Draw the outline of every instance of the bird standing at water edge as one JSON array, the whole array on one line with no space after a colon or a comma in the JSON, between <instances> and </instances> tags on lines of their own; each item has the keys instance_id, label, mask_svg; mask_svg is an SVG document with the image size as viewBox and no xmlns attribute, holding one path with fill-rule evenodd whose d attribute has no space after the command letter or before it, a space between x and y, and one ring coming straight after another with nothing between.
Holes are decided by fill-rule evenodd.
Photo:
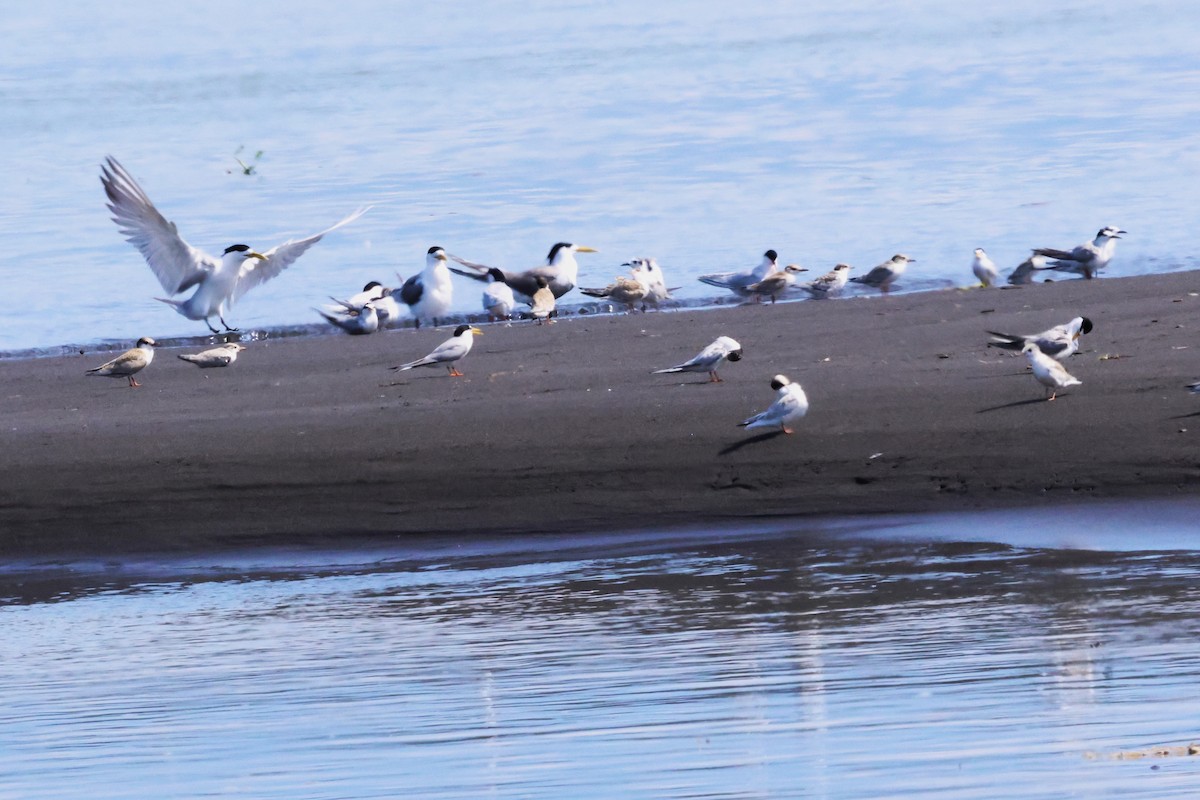
<instances>
[{"instance_id":1,"label":"bird standing at water edge","mask_svg":"<svg viewBox=\"0 0 1200 800\"><path fill-rule=\"evenodd\" d=\"M155 298L169 305L188 319L201 320L215 333L220 333L209 320L215 316L227 330L234 330L223 317L234 302L251 289L278 275L324 236L358 218L368 209L360 209L324 231L302 239L288 241L260 254L245 244L235 244L226 248L218 259L189 245L178 233L175 224L165 219L154 206L142 188L117 160L109 156L102 168L101 180L108 198L108 207L121 232L141 252L165 291L173 296L194 287L196 291L186 300Z\"/></svg>"},{"instance_id":2,"label":"bird standing at water edge","mask_svg":"<svg viewBox=\"0 0 1200 800\"><path fill-rule=\"evenodd\" d=\"M491 321L510 320L514 311L516 302L513 290L504 281L504 276L501 270L492 267L487 274L488 283L484 290L482 300L483 308Z\"/></svg>"},{"instance_id":3,"label":"bird standing at water edge","mask_svg":"<svg viewBox=\"0 0 1200 800\"><path fill-rule=\"evenodd\" d=\"M319 309L315 309L325 320L351 335L367 335L376 332L380 326L380 320L374 301L369 301L357 309L349 308L346 314L337 316L329 314Z\"/></svg>"},{"instance_id":4,"label":"bird standing at water edge","mask_svg":"<svg viewBox=\"0 0 1200 800\"><path fill-rule=\"evenodd\" d=\"M537 275L535 279L536 289L530 301L531 308L530 315L536 320L538 325L552 322L551 318L557 315L556 304L556 299L545 276Z\"/></svg>"},{"instance_id":5,"label":"bird standing at water edge","mask_svg":"<svg viewBox=\"0 0 1200 800\"><path fill-rule=\"evenodd\" d=\"M129 387L137 388L142 385L136 381L134 376L149 365L154 360L154 348L158 345L152 338L142 337L136 342L136 346L117 357L99 366L85 371L89 375L119 378L123 377L127 378Z\"/></svg>"},{"instance_id":6,"label":"bird standing at water edge","mask_svg":"<svg viewBox=\"0 0 1200 800\"><path fill-rule=\"evenodd\" d=\"M759 300L764 297L769 297L773 305L776 301L777 297L791 287L794 283L796 275L808 271L807 269L790 263L782 270L777 271L769 275L762 280L745 287L748 294Z\"/></svg>"},{"instance_id":7,"label":"bird standing at water edge","mask_svg":"<svg viewBox=\"0 0 1200 800\"><path fill-rule=\"evenodd\" d=\"M806 290L815 299L823 299L836 296L841 293L849 280L851 267L847 264L839 263L829 272L807 283L799 284L799 288Z\"/></svg>"},{"instance_id":8,"label":"bird standing at water edge","mask_svg":"<svg viewBox=\"0 0 1200 800\"><path fill-rule=\"evenodd\" d=\"M521 272L510 272L499 270L503 281L515 292L530 299L538 289L536 277L544 277L556 300L575 287L578 281L578 263L574 257L577 252L595 253L599 252L590 247L563 242L558 242L551 248L544 265ZM470 271L452 269L455 273L475 280L486 281L491 270L495 268L451 256L458 263L469 268Z\"/></svg>"},{"instance_id":9,"label":"bird standing at water edge","mask_svg":"<svg viewBox=\"0 0 1200 800\"><path fill-rule=\"evenodd\" d=\"M976 248L974 251L974 260L972 264L972 269L973 273L980 282L980 287L985 288L993 286L998 278L999 271L995 264L987 255L983 248Z\"/></svg>"},{"instance_id":10,"label":"bird standing at water edge","mask_svg":"<svg viewBox=\"0 0 1200 800\"><path fill-rule=\"evenodd\" d=\"M425 357L403 365L391 367L392 370L404 371L423 366L445 365L451 377L462 377L455 364L470 352L473 342L473 336L483 335L482 330L466 325L459 325L451 337L439 345Z\"/></svg>"},{"instance_id":11,"label":"bird standing at water edge","mask_svg":"<svg viewBox=\"0 0 1200 800\"><path fill-rule=\"evenodd\" d=\"M450 308L453 296L453 286L445 252L440 246L433 246L428 249L426 257L426 265L422 272L407 279L400 290L400 299L408 306L419 330L422 320L431 321L434 327L438 327L438 319L445 316Z\"/></svg>"},{"instance_id":12,"label":"bird standing at water edge","mask_svg":"<svg viewBox=\"0 0 1200 800\"><path fill-rule=\"evenodd\" d=\"M747 289L750 285L758 283L770 275L777 271L778 253L772 249L765 252L759 265L751 270L711 274L702 276L697 279L707 285L726 289L743 298L750 297L752 293Z\"/></svg>"},{"instance_id":13,"label":"bird standing at water edge","mask_svg":"<svg viewBox=\"0 0 1200 800\"><path fill-rule=\"evenodd\" d=\"M1092 279L1108 265L1115 253L1116 241L1127 232L1114 226L1106 226L1100 230L1092 241L1077 246L1070 251L1065 251L1052 248L1038 248L1033 250L1034 255L1054 259L1038 269L1062 271L1081 275L1086 279Z\"/></svg>"},{"instance_id":14,"label":"bird standing at water edge","mask_svg":"<svg viewBox=\"0 0 1200 800\"><path fill-rule=\"evenodd\" d=\"M906 270L909 263L915 262L915 260L903 254L895 254L891 259L875 267L865 275L861 276L851 277L849 281L880 289L885 294L889 293L892 285Z\"/></svg>"}]
</instances>

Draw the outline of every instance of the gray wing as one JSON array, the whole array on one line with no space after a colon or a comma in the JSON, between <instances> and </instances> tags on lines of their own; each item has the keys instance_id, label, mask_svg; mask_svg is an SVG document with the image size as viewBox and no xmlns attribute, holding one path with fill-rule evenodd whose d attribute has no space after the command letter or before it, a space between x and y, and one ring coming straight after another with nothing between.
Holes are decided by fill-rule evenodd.
<instances>
[{"instance_id":1,"label":"gray wing","mask_svg":"<svg viewBox=\"0 0 1200 800\"><path fill-rule=\"evenodd\" d=\"M218 266L216 259L189 245L180 236L174 223L167 220L159 213L142 188L116 159L109 156L102 168L101 181L109 201L107 205L121 233L141 252L165 291L173 295L184 291L200 282Z\"/></svg>"},{"instance_id":2,"label":"gray wing","mask_svg":"<svg viewBox=\"0 0 1200 800\"><path fill-rule=\"evenodd\" d=\"M327 229L311 236L297 240L290 240L262 253L267 260L248 259L243 263L233 297L235 301L251 289L275 277L288 267L313 245L319 241L327 234L357 219L371 207L363 207Z\"/></svg>"},{"instance_id":3,"label":"gray wing","mask_svg":"<svg viewBox=\"0 0 1200 800\"><path fill-rule=\"evenodd\" d=\"M424 288L423 283L419 280L419 274L411 277L405 281L401 288L400 293L401 300L406 304L410 306L414 305L419 302L424 292Z\"/></svg>"}]
</instances>

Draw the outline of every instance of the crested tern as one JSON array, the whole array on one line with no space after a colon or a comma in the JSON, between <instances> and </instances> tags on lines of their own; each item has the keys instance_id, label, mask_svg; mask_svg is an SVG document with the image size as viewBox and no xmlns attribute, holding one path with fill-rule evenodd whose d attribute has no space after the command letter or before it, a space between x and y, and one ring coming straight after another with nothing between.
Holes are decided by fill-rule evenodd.
<instances>
[{"instance_id":1,"label":"crested tern","mask_svg":"<svg viewBox=\"0 0 1200 800\"><path fill-rule=\"evenodd\" d=\"M1081 275L1087 279L1093 278L1108 265L1114 255L1117 240L1126 232L1114 226L1107 226L1100 229L1092 241L1083 243L1068 251L1051 248L1038 248L1033 250L1033 254L1053 259L1040 269L1063 271Z\"/></svg>"},{"instance_id":2,"label":"crested tern","mask_svg":"<svg viewBox=\"0 0 1200 800\"><path fill-rule=\"evenodd\" d=\"M972 265L972 270L974 274L979 281L982 288L990 287L994 285L999 275L999 271L994 262L987 255L983 248L975 248L974 253L974 259Z\"/></svg>"},{"instance_id":3,"label":"crested tern","mask_svg":"<svg viewBox=\"0 0 1200 800\"><path fill-rule=\"evenodd\" d=\"M895 254L888 260L870 270L866 275L851 277L849 282L854 282L880 289L885 294L889 292L892 285L906 270L908 264L917 261L903 254Z\"/></svg>"},{"instance_id":4,"label":"crested tern","mask_svg":"<svg viewBox=\"0 0 1200 800\"><path fill-rule=\"evenodd\" d=\"M988 331L994 338L988 342L988 346L1013 351L1022 351L1025 345L1031 342L1037 345L1041 353L1062 361L1077 352L1081 335L1091 332L1094 326L1091 320L1085 317L1077 316L1068 322L1051 328L1036 334L1026 335L1019 335Z\"/></svg>"},{"instance_id":5,"label":"crested tern","mask_svg":"<svg viewBox=\"0 0 1200 800\"><path fill-rule=\"evenodd\" d=\"M777 297L794 285L796 275L808 271L807 269L794 264L789 264L781 270L772 273L761 280L745 287L746 292L760 300L763 297L770 297L772 305L776 302Z\"/></svg>"},{"instance_id":6,"label":"crested tern","mask_svg":"<svg viewBox=\"0 0 1200 800\"><path fill-rule=\"evenodd\" d=\"M807 291L815 299L822 299L836 296L841 293L849 280L851 267L847 264L839 263L830 271L811 281L799 284L798 287Z\"/></svg>"},{"instance_id":7,"label":"crested tern","mask_svg":"<svg viewBox=\"0 0 1200 800\"><path fill-rule=\"evenodd\" d=\"M202 320L215 333L219 332L209 319L216 317L227 330L235 330L224 320L224 313L245 293L278 275L325 235L355 220L369 209L361 208L324 231L301 239L291 240L260 253L243 244L229 245L218 258L192 247L178 234L176 225L163 217L137 182L115 158L108 156L102 168L101 180L108 199L107 205L121 233L141 252L165 291L174 296L195 286L196 291L185 300L157 298L190 320Z\"/></svg>"},{"instance_id":8,"label":"crested tern","mask_svg":"<svg viewBox=\"0 0 1200 800\"><path fill-rule=\"evenodd\" d=\"M426 265L422 272L407 279L400 289L400 300L407 305L419 330L422 319L432 321L433 326L437 327L439 318L444 317L449 311L453 296L453 287L445 251L437 245L429 247L426 256Z\"/></svg>"},{"instance_id":9,"label":"crested tern","mask_svg":"<svg viewBox=\"0 0 1200 800\"><path fill-rule=\"evenodd\" d=\"M380 329L380 319L376 308L375 301L368 301L356 310L352 308L342 315L333 315L319 309L315 309L325 320L351 335L366 335L374 333Z\"/></svg>"},{"instance_id":10,"label":"crested tern","mask_svg":"<svg viewBox=\"0 0 1200 800\"><path fill-rule=\"evenodd\" d=\"M1043 353L1035 342L1027 342L1021 350L1027 355L1033 373L1038 382L1044 386L1048 395L1048 400L1052 401L1056 398L1058 390L1075 385L1082 385L1081 381L1072 376L1061 363Z\"/></svg>"},{"instance_id":11,"label":"crested tern","mask_svg":"<svg viewBox=\"0 0 1200 800\"><path fill-rule=\"evenodd\" d=\"M228 342L217 347L194 354L179 354L177 358L195 364L201 368L213 368L229 366L236 361L240 352L246 350L246 346L233 342Z\"/></svg>"},{"instance_id":12,"label":"crested tern","mask_svg":"<svg viewBox=\"0 0 1200 800\"><path fill-rule=\"evenodd\" d=\"M752 293L746 288L757 283L778 270L777 262L778 258L777 252L772 249L765 252L759 265L750 270L703 275L698 278L701 282L714 287L727 289L744 298L750 297Z\"/></svg>"},{"instance_id":13,"label":"crested tern","mask_svg":"<svg viewBox=\"0 0 1200 800\"><path fill-rule=\"evenodd\" d=\"M503 272L495 268L490 268L487 274L488 282L483 291L482 300L483 309L487 313L489 321L510 320L515 309L516 301L512 288L505 283Z\"/></svg>"},{"instance_id":14,"label":"crested tern","mask_svg":"<svg viewBox=\"0 0 1200 800\"><path fill-rule=\"evenodd\" d=\"M578 263L575 258L575 253L594 253L598 251L590 247L563 242L559 242L552 246L547 256L545 264L522 272L508 272L500 269L504 281L515 292L530 299L539 288L535 279L539 276L545 278L555 298L560 298L576 286L578 279ZM450 257L462 266L468 267L470 271L452 269L455 273L475 280L486 281L491 267L452 256Z\"/></svg>"},{"instance_id":15,"label":"crested tern","mask_svg":"<svg viewBox=\"0 0 1200 800\"><path fill-rule=\"evenodd\" d=\"M158 345L151 337L142 337L136 343L135 347L126 351L119 356L95 368L87 370L85 374L100 376L119 378L123 377L128 379L128 385L133 388L141 387L134 376L149 365L154 359L154 348Z\"/></svg>"},{"instance_id":16,"label":"crested tern","mask_svg":"<svg viewBox=\"0 0 1200 800\"><path fill-rule=\"evenodd\" d=\"M402 365L391 367L392 370L405 371L418 367L427 366L445 365L451 377L463 377L462 373L457 370L456 363L470 352L473 342L473 336L478 336L484 334L480 329L467 325L460 325L455 330L451 337L440 344L425 357Z\"/></svg>"},{"instance_id":17,"label":"crested tern","mask_svg":"<svg viewBox=\"0 0 1200 800\"><path fill-rule=\"evenodd\" d=\"M727 360L735 363L743 358L743 351L741 345L731 337L721 336L702 350L699 354L687 361L675 366L663 369L655 370L650 374L660 374L686 372L708 372L710 383L723 382L716 370Z\"/></svg>"},{"instance_id":18,"label":"crested tern","mask_svg":"<svg viewBox=\"0 0 1200 800\"><path fill-rule=\"evenodd\" d=\"M786 434L793 433L791 426L806 415L809 405L808 400L800 385L792 382L785 375L775 375L771 382L771 387L777 391L776 399L768 409L743 421L739 426L749 429L779 427Z\"/></svg>"}]
</instances>

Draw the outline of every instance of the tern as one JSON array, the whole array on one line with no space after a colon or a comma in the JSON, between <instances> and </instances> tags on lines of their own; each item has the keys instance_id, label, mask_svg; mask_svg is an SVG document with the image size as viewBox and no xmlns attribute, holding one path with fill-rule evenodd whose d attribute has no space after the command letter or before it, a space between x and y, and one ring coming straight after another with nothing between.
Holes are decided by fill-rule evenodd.
<instances>
[{"instance_id":1,"label":"tern","mask_svg":"<svg viewBox=\"0 0 1200 800\"><path fill-rule=\"evenodd\" d=\"M154 357L154 348L158 345L152 338L142 337L136 342L136 346L117 357L97 367L86 371L87 375L93 375L118 378L124 377L128 379L128 385L132 388L140 387L134 376L150 364Z\"/></svg>"},{"instance_id":2,"label":"tern","mask_svg":"<svg viewBox=\"0 0 1200 800\"><path fill-rule=\"evenodd\" d=\"M705 275L698 278L701 282L711 286L727 289L742 297L749 297L752 293L747 289L750 285L758 283L778 270L777 264L778 254L774 249L765 251L760 264L755 269L739 272L729 272Z\"/></svg>"},{"instance_id":3,"label":"tern","mask_svg":"<svg viewBox=\"0 0 1200 800\"><path fill-rule=\"evenodd\" d=\"M383 286L379 281L371 281L364 286L363 290L344 300L331 296L330 299L335 303L336 307L326 306L326 310L332 313L351 316L356 315L369 301L374 306L378 317L379 327L384 327L389 323L399 319L400 313L399 304L393 296L394 290Z\"/></svg>"},{"instance_id":4,"label":"tern","mask_svg":"<svg viewBox=\"0 0 1200 800\"><path fill-rule=\"evenodd\" d=\"M777 398L768 409L743 421L739 426L749 429L778 427L786 434L793 433L791 426L806 415L809 405L807 398L800 385L792 382L785 375L775 375L771 382L771 387L777 391Z\"/></svg>"},{"instance_id":5,"label":"tern","mask_svg":"<svg viewBox=\"0 0 1200 800\"><path fill-rule=\"evenodd\" d=\"M647 303L657 307L662 303L671 300L670 290L666 285L663 271L654 258L640 257L625 263L621 265L629 267L632 277L643 285L646 291L643 306Z\"/></svg>"},{"instance_id":6,"label":"tern","mask_svg":"<svg viewBox=\"0 0 1200 800\"><path fill-rule=\"evenodd\" d=\"M725 361L736 362L742 359L743 353L741 345L735 340L726 336L721 336L702 350L699 354L687 361L672 367L653 371L652 374L659 374L685 372L708 372L710 383L723 382L716 371Z\"/></svg>"},{"instance_id":7,"label":"tern","mask_svg":"<svg viewBox=\"0 0 1200 800\"><path fill-rule=\"evenodd\" d=\"M908 264L916 261L904 254L895 254L887 261L875 267L865 275L849 278L850 282L854 282L880 289L885 294L889 292L892 284L905 272Z\"/></svg>"},{"instance_id":8,"label":"tern","mask_svg":"<svg viewBox=\"0 0 1200 800\"><path fill-rule=\"evenodd\" d=\"M841 293L849 280L851 266L840 262L830 271L812 281L800 284L799 287L809 292L814 299L823 299L836 296Z\"/></svg>"},{"instance_id":9,"label":"tern","mask_svg":"<svg viewBox=\"0 0 1200 800\"><path fill-rule=\"evenodd\" d=\"M647 285L636 279L622 276L617 276L608 286L600 288L580 288L581 293L590 297L605 298L625 306L631 312L635 309L636 305L647 297Z\"/></svg>"},{"instance_id":10,"label":"tern","mask_svg":"<svg viewBox=\"0 0 1200 800\"><path fill-rule=\"evenodd\" d=\"M1078 316L1068 322L1051 328L1040 333L1028 335L1019 335L988 331L994 338L988 342L989 346L1012 351L1022 351L1026 344L1031 342L1037 345L1040 352L1061 361L1078 351L1080 335L1089 333L1094 327L1092 321L1086 317Z\"/></svg>"},{"instance_id":11,"label":"tern","mask_svg":"<svg viewBox=\"0 0 1200 800\"><path fill-rule=\"evenodd\" d=\"M556 303L556 298L546 278L538 274L535 278L536 289L530 301L531 310L529 315L536 320L538 325L552 322L551 318L557 316Z\"/></svg>"},{"instance_id":12,"label":"tern","mask_svg":"<svg viewBox=\"0 0 1200 800\"><path fill-rule=\"evenodd\" d=\"M229 342L214 348L194 354L179 354L177 358L195 364L201 368L213 368L229 366L236 361L240 352L246 350L246 346L233 342Z\"/></svg>"},{"instance_id":13,"label":"tern","mask_svg":"<svg viewBox=\"0 0 1200 800\"><path fill-rule=\"evenodd\" d=\"M367 335L378 331L381 323L379 315L374 301L368 301L359 308L355 309L351 308L343 315L331 315L319 309L315 309L325 320L351 335Z\"/></svg>"},{"instance_id":14,"label":"tern","mask_svg":"<svg viewBox=\"0 0 1200 800\"><path fill-rule=\"evenodd\" d=\"M483 292L482 301L483 308L489 317L489 321L507 320L511 319L516 304L516 300L512 288L504 282L504 275L502 271L496 268L490 268L487 274L488 283Z\"/></svg>"},{"instance_id":15,"label":"tern","mask_svg":"<svg viewBox=\"0 0 1200 800\"><path fill-rule=\"evenodd\" d=\"M1081 275L1087 279L1093 278L1106 267L1114 255L1117 240L1126 232L1114 226L1107 226L1100 229L1093 240L1077 246L1070 251L1065 251L1052 248L1038 248L1033 250L1033 254L1053 259L1040 269L1062 271Z\"/></svg>"},{"instance_id":16,"label":"tern","mask_svg":"<svg viewBox=\"0 0 1200 800\"><path fill-rule=\"evenodd\" d=\"M196 291L185 300L157 298L190 320L202 320L215 333L220 333L209 320L215 316L227 330L235 330L224 320L224 315L237 299L250 290L278 275L325 235L353 221L369 209L361 208L326 230L302 239L292 240L260 253L243 244L233 244L226 248L220 257L214 257L189 245L178 233L176 225L163 217L137 182L116 159L110 156L102 167L101 180L108 198L108 207L121 233L141 252L165 291L174 296L194 287Z\"/></svg>"},{"instance_id":17,"label":"tern","mask_svg":"<svg viewBox=\"0 0 1200 800\"><path fill-rule=\"evenodd\" d=\"M484 335L480 329L467 325L459 325L451 337L439 345L425 357L408 363L389 368L393 370L404 371L418 367L427 366L445 365L451 377L462 377L463 373L459 372L455 364L470 352L473 342L473 336Z\"/></svg>"},{"instance_id":18,"label":"tern","mask_svg":"<svg viewBox=\"0 0 1200 800\"><path fill-rule=\"evenodd\" d=\"M782 270L772 273L761 280L744 288L747 293L753 295L758 299L769 296L773 305L778 296L793 286L797 274L807 272L807 269L790 263Z\"/></svg>"},{"instance_id":19,"label":"tern","mask_svg":"<svg viewBox=\"0 0 1200 800\"><path fill-rule=\"evenodd\" d=\"M1044 256L1033 254L1014 269L1007 279L1007 283L1011 285L1027 285L1034 283L1034 272L1045 269L1046 260Z\"/></svg>"},{"instance_id":20,"label":"tern","mask_svg":"<svg viewBox=\"0 0 1200 800\"><path fill-rule=\"evenodd\" d=\"M558 242L550 249L544 265L521 272L508 272L500 269L504 281L513 291L530 299L539 288L535 279L539 276L545 278L556 299L561 297L576 286L578 279L578 264L575 258L576 253L594 253L598 251L590 247L562 242ZM480 281L486 281L491 267L462 259L456 256L450 256L460 265L468 267L470 271L453 269L454 273Z\"/></svg>"},{"instance_id":21,"label":"tern","mask_svg":"<svg viewBox=\"0 0 1200 800\"><path fill-rule=\"evenodd\" d=\"M426 266L422 272L407 279L400 290L400 298L409 308L418 329L423 319L432 321L433 326L437 327L439 318L447 314L452 303L453 287L447 263L447 255L441 247L435 245L429 248L426 255Z\"/></svg>"},{"instance_id":22,"label":"tern","mask_svg":"<svg viewBox=\"0 0 1200 800\"><path fill-rule=\"evenodd\" d=\"M999 271L995 264L987 255L983 248L975 248L974 253L974 260L972 264L972 271L980 283L981 288L986 288L994 285L999 275Z\"/></svg>"},{"instance_id":23,"label":"tern","mask_svg":"<svg viewBox=\"0 0 1200 800\"><path fill-rule=\"evenodd\" d=\"M1056 398L1058 390L1075 385L1082 385L1081 381L1072 376L1061 363L1048 356L1041 351L1035 342L1027 342L1022 350L1027 356L1033 373L1038 382L1044 386L1048 395L1047 401L1052 401Z\"/></svg>"}]
</instances>

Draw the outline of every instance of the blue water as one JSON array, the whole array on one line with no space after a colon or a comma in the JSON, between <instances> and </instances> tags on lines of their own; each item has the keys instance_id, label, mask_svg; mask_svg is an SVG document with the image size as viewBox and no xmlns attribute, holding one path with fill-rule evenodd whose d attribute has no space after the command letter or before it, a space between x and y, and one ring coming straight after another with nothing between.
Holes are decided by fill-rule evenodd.
<instances>
[{"instance_id":1,"label":"blue water","mask_svg":"<svg viewBox=\"0 0 1200 800\"><path fill-rule=\"evenodd\" d=\"M388 798L890 798L1187 798L1200 791L1200 757L1118 757L1198 741L1200 551L1178 547L1196 507L1140 506L1140 525L1124 526L1103 507L1084 513L994 514L983 524L949 516L708 532L460 540L417 537L379 551L206 554L180 562L5 566L0 581L0 798Z\"/></svg>"},{"instance_id":2,"label":"blue water","mask_svg":"<svg viewBox=\"0 0 1200 800\"><path fill-rule=\"evenodd\" d=\"M655 256L687 302L713 296L695 275L754 264L765 248L818 271L844 260L863 270L902 250L918 259L903 289L967 284L972 248L983 245L1002 267L1013 267L1035 246L1073 247L1110 222L1129 230L1110 272L1119 275L1196 268L1189 250L1198 203L1200 102L1200 16L1175 2L1045 4L1028 0L999 4L853 2L560 4L526 0L468 5L350 0L323 9L281 2L170 4L139 0L108 6L65 0L6 8L0 54L1 244L0 351L205 332L152 299L161 289L140 257L109 222L98 180L99 164L108 153L120 158L191 244L213 252L237 240L264 247L321 229L365 202L376 204L371 214L319 244L282 277L247 296L231 315L233 323L253 327L318 323L311 308L330 294L347 295L368 280L413 274L431 243L472 259L516 269L538 263L555 240L575 241L602 251L581 257L583 284L604 284L633 256ZM465 280L457 286L456 310L476 311L479 291ZM254 175L242 175L235 157L253 164Z\"/></svg>"}]
</instances>

